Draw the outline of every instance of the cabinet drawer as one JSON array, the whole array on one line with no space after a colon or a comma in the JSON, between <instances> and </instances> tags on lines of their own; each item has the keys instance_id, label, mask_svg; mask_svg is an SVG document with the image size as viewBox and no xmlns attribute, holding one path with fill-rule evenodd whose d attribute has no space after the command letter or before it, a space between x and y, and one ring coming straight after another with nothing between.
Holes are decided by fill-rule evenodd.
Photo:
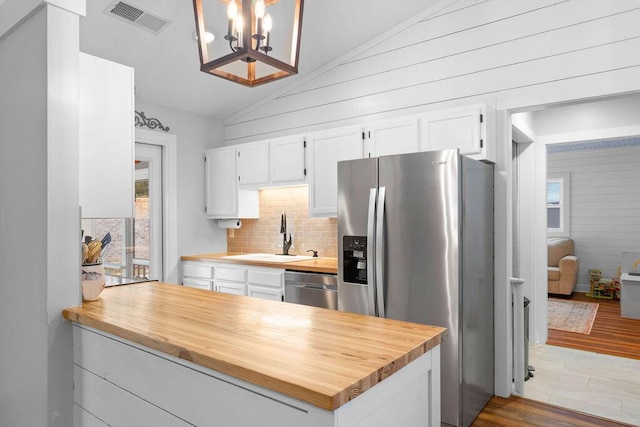
<instances>
[{"instance_id":1,"label":"cabinet drawer","mask_svg":"<svg viewBox=\"0 0 640 427\"><path fill-rule=\"evenodd\" d=\"M246 270L244 269L231 268L217 267L216 272L216 279L220 279L224 280L240 282L245 282L245 274Z\"/></svg>"},{"instance_id":2,"label":"cabinet drawer","mask_svg":"<svg viewBox=\"0 0 640 427\"><path fill-rule=\"evenodd\" d=\"M200 265L197 263L183 263L183 277L192 277L213 279L213 267L209 265Z\"/></svg>"},{"instance_id":3,"label":"cabinet drawer","mask_svg":"<svg viewBox=\"0 0 640 427\"><path fill-rule=\"evenodd\" d=\"M248 285L248 296L258 298L271 300L276 301L283 301L283 296L282 291L279 289Z\"/></svg>"},{"instance_id":4,"label":"cabinet drawer","mask_svg":"<svg viewBox=\"0 0 640 427\"><path fill-rule=\"evenodd\" d=\"M207 280L188 278L183 278L183 286L201 289L212 290L212 282L211 280Z\"/></svg>"},{"instance_id":5,"label":"cabinet drawer","mask_svg":"<svg viewBox=\"0 0 640 427\"><path fill-rule=\"evenodd\" d=\"M255 284L265 286L276 287L282 290L283 282L283 274L280 272L274 272L255 270L249 270L247 282L251 284Z\"/></svg>"},{"instance_id":6,"label":"cabinet drawer","mask_svg":"<svg viewBox=\"0 0 640 427\"><path fill-rule=\"evenodd\" d=\"M246 286L244 283L221 281L223 280L216 280L216 284L215 289L218 292L231 294L238 295L246 295Z\"/></svg>"}]
</instances>

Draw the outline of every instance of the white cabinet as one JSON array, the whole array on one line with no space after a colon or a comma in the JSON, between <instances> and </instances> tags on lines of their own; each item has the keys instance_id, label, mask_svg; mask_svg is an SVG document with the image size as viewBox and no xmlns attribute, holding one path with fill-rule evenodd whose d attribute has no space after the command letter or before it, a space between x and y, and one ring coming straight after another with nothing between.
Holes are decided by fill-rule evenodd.
<instances>
[{"instance_id":1,"label":"white cabinet","mask_svg":"<svg viewBox=\"0 0 640 427\"><path fill-rule=\"evenodd\" d=\"M374 157L415 152L419 151L418 119L415 117L403 117L397 119L369 124L365 129L365 157Z\"/></svg>"},{"instance_id":2,"label":"white cabinet","mask_svg":"<svg viewBox=\"0 0 640 427\"><path fill-rule=\"evenodd\" d=\"M199 261L182 261L182 284L185 286L238 295L246 295L254 297L279 301L283 301L284 279L284 269L248 265Z\"/></svg>"},{"instance_id":3,"label":"white cabinet","mask_svg":"<svg viewBox=\"0 0 640 427\"><path fill-rule=\"evenodd\" d=\"M262 184L268 184L269 180L269 144L262 142L257 143L243 144L236 146L237 153L236 164L238 176L238 184L241 186L256 186Z\"/></svg>"},{"instance_id":4,"label":"white cabinet","mask_svg":"<svg viewBox=\"0 0 640 427\"><path fill-rule=\"evenodd\" d=\"M129 67L79 52L79 203L82 208L82 216L86 218L127 217L134 217L134 185L133 181L134 157L134 70Z\"/></svg>"},{"instance_id":5,"label":"white cabinet","mask_svg":"<svg viewBox=\"0 0 640 427\"><path fill-rule=\"evenodd\" d=\"M495 138L491 126L495 126L494 111L485 105L478 105L424 114L420 116L420 147L422 151L429 151L456 148L460 149L460 154L468 156L477 160L485 160L495 162L495 146L493 142Z\"/></svg>"},{"instance_id":6,"label":"white cabinet","mask_svg":"<svg viewBox=\"0 0 640 427\"><path fill-rule=\"evenodd\" d=\"M291 427L341 427L440 426L440 347L436 346L366 391L353 396L351 401L331 411L221 372L210 369L187 360L188 350L180 358L86 326L73 324L74 410L76 414L76 426L129 426L133 425L170 426L202 426L209 425L232 426ZM222 351L237 355L237 360L250 360L266 356L263 365L268 370L268 355L262 355L258 350L242 352L233 347L233 343L220 343ZM256 334L273 332L274 327L267 322L285 322L289 328L294 320L285 314L282 318L265 319L265 331L255 331ZM291 354L291 363L300 360L299 355ZM198 338L198 330L189 336ZM255 376L269 375L258 371ZM316 339L308 345L317 344Z\"/></svg>"},{"instance_id":7,"label":"white cabinet","mask_svg":"<svg viewBox=\"0 0 640 427\"><path fill-rule=\"evenodd\" d=\"M304 183L306 176L306 143L304 137L298 136L294 136L270 141L270 180L272 184L278 185L286 183Z\"/></svg>"},{"instance_id":8,"label":"white cabinet","mask_svg":"<svg viewBox=\"0 0 640 427\"><path fill-rule=\"evenodd\" d=\"M248 285L247 291L248 291L247 295L251 297L271 300L276 301L283 301L283 294L282 290L253 285Z\"/></svg>"},{"instance_id":9,"label":"white cabinet","mask_svg":"<svg viewBox=\"0 0 640 427\"><path fill-rule=\"evenodd\" d=\"M218 292L240 295L246 295L246 269L241 266L225 266L218 264L215 268L215 281L214 290Z\"/></svg>"},{"instance_id":10,"label":"white cabinet","mask_svg":"<svg viewBox=\"0 0 640 427\"><path fill-rule=\"evenodd\" d=\"M309 136L311 184L309 188L309 209L311 217L335 217L337 213L337 162L345 160L359 159L363 157L363 131L361 127L347 127L313 134Z\"/></svg>"},{"instance_id":11,"label":"white cabinet","mask_svg":"<svg viewBox=\"0 0 640 427\"><path fill-rule=\"evenodd\" d=\"M284 274L284 270L280 269L253 267L248 267L247 276L247 295L253 297L278 301L283 301Z\"/></svg>"},{"instance_id":12,"label":"white cabinet","mask_svg":"<svg viewBox=\"0 0 640 427\"><path fill-rule=\"evenodd\" d=\"M212 290L214 289L214 264L196 261L182 261L182 282L183 286L201 289Z\"/></svg>"},{"instance_id":13,"label":"white cabinet","mask_svg":"<svg viewBox=\"0 0 640 427\"><path fill-rule=\"evenodd\" d=\"M207 150L205 156L205 211L208 218L216 219L233 218L257 218L259 214L258 207L258 190L243 190L237 188L236 159L236 147L223 147Z\"/></svg>"}]
</instances>

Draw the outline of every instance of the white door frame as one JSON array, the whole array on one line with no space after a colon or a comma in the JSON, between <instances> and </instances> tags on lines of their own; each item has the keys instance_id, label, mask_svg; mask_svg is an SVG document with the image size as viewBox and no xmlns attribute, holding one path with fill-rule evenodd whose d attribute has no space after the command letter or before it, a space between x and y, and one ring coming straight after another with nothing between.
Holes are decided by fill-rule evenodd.
<instances>
[{"instance_id":1,"label":"white door frame","mask_svg":"<svg viewBox=\"0 0 640 427\"><path fill-rule=\"evenodd\" d=\"M162 224L163 210L162 201L163 197L162 168L162 159L163 147L158 145L152 145L139 142L135 142L135 159L147 162L148 168L141 170L135 169L134 180L136 182L141 179L145 179L149 182L148 191L149 203L148 207L149 223L149 268L148 277L153 280L162 280L164 276L163 273L164 266L162 262L163 256L163 231Z\"/></svg>"},{"instance_id":2,"label":"white door frame","mask_svg":"<svg viewBox=\"0 0 640 427\"><path fill-rule=\"evenodd\" d=\"M162 172L163 190L163 213L162 217L163 251L163 281L171 283L178 283L178 245L177 232L178 228L177 217L177 135L137 128L135 130L135 142L138 142L162 147L162 160L163 168Z\"/></svg>"}]
</instances>

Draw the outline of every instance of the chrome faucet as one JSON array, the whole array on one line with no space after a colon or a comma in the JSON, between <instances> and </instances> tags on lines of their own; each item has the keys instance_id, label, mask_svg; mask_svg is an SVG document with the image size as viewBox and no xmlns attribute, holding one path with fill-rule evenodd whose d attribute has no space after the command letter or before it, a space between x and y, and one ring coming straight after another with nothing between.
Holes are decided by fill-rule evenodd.
<instances>
[{"instance_id":1,"label":"chrome faucet","mask_svg":"<svg viewBox=\"0 0 640 427\"><path fill-rule=\"evenodd\" d=\"M290 233L287 241L287 237L286 214L284 211L281 215L281 220L280 233L283 234L283 238L282 255L289 255L288 251L292 245L292 237Z\"/></svg>"}]
</instances>

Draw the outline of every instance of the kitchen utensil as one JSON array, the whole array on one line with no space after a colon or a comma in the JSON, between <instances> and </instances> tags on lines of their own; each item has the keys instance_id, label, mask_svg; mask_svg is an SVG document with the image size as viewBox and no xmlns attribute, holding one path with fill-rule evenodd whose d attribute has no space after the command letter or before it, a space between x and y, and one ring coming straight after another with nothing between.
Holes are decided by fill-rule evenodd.
<instances>
[{"instance_id":1,"label":"kitchen utensil","mask_svg":"<svg viewBox=\"0 0 640 427\"><path fill-rule=\"evenodd\" d=\"M89 264L96 263L100 255L101 250L102 246L101 242L96 240L92 240L87 246L88 246L88 254L85 263Z\"/></svg>"},{"instance_id":2,"label":"kitchen utensil","mask_svg":"<svg viewBox=\"0 0 640 427\"><path fill-rule=\"evenodd\" d=\"M103 248L105 247L111 242L112 238L110 232L107 232L103 238L102 237L101 243Z\"/></svg>"},{"instance_id":3,"label":"kitchen utensil","mask_svg":"<svg viewBox=\"0 0 640 427\"><path fill-rule=\"evenodd\" d=\"M81 244L82 248L82 262L80 263L84 264L86 261L88 254L88 246L85 242Z\"/></svg>"},{"instance_id":4,"label":"kitchen utensil","mask_svg":"<svg viewBox=\"0 0 640 427\"><path fill-rule=\"evenodd\" d=\"M98 262L102 263L106 259L110 252L111 248L111 246L110 245L106 245L106 247L103 246L98 259Z\"/></svg>"}]
</instances>

